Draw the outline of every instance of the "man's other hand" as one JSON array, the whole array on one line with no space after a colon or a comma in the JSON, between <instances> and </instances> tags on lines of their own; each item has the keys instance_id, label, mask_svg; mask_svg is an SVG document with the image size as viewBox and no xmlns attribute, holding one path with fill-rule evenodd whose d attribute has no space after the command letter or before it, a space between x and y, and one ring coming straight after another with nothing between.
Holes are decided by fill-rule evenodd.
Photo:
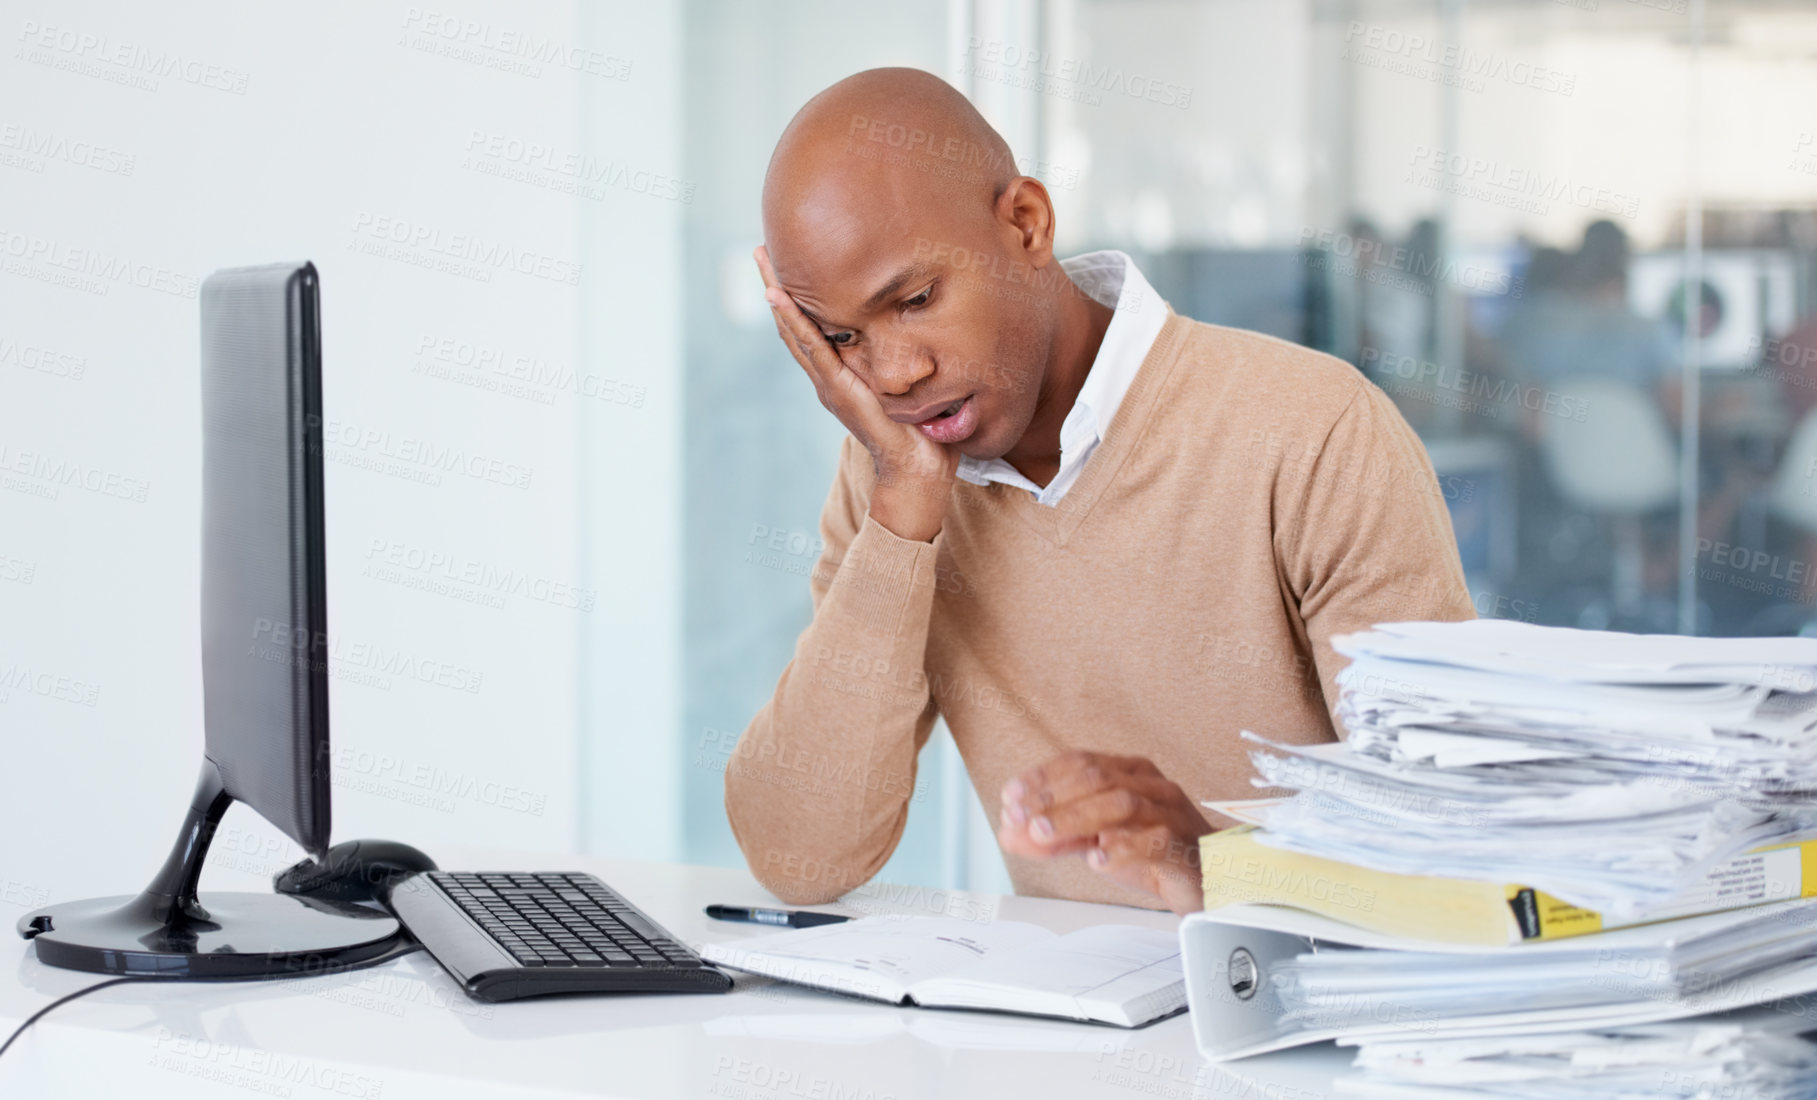
<instances>
[{"instance_id":1,"label":"man's other hand","mask_svg":"<svg viewBox=\"0 0 1817 1100\"><path fill-rule=\"evenodd\" d=\"M1146 758L1071 751L1008 781L1001 791L998 842L1007 853L1039 859L1081 854L1090 868L1125 885L1157 896L1177 914L1201 910L1203 897L1198 854L1198 837L1215 830L1184 791Z\"/></svg>"}]
</instances>

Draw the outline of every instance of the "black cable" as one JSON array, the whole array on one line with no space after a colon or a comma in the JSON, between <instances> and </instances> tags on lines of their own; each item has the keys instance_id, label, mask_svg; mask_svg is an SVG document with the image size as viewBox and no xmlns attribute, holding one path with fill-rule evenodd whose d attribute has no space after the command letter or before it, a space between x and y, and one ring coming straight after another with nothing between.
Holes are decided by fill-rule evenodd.
<instances>
[{"instance_id":1,"label":"black cable","mask_svg":"<svg viewBox=\"0 0 1817 1100\"><path fill-rule=\"evenodd\" d=\"M375 958L351 965L327 968L311 973L297 974L281 972L257 975L245 978L209 978L199 979L161 978L145 976L127 976L108 979L70 993L41 1008L21 1023L0 1047L0 1056L4 1054L25 1030L57 1007L90 993L110 986L132 982L176 982L180 981L221 982L274 980L344 973L391 961L424 949L421 944L406 936L394 947Z\"/></svg>"},{"instance_id":2,"label":"black cable","mask_svg":"<svg viewBox=\"0 0 1817 1100\"><path fill-rule=\"evenodd\" d=\"M70 1001L100 989L119 984L144 980L137 977L120 977L103 981L68 994L43 1007L25 1020L0 1047L1 1056L29 1026L59 1006Z\"/></svg>"}]
</instances>

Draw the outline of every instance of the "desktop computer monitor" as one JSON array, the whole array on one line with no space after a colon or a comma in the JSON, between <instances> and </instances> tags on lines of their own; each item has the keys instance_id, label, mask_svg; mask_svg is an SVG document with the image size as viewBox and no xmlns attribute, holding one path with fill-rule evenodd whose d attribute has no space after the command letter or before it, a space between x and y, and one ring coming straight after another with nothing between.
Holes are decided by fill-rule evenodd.
<instances>
[{"instance_id":1,"label":"desktop computer monitor","mask_svg":"<svg viewBox=\"0 0 1817 1100\"><path fill-rule=\"evenodd\" d=\"M203 465L201 612L205 742L200 778L172 851L142 893L55 904L26 915L17 926L46 964L94 972L190 978L241 978L342 969L382 960L398 947L399 923L380 909L286 894L197 893L198 879L215 829L231 802L244 802L319 860L327 853L330 831L326 595L324 553L319 280L313 264L303 262L217 271L200 286Z\"/></svg>"}]
</instances>

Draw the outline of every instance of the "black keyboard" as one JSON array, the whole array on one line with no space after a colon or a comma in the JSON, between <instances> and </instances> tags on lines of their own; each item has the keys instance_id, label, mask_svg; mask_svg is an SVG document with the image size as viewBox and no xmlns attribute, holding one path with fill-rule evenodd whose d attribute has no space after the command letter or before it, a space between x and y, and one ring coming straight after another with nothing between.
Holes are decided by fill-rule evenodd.
<instances>
[{"instance_id":1,"label":"black keyboard","mask_svg":"<svg viewBox=\"0 0 1817 1100\"><path fill-rule=\"evenodd\" d=\"M565 992L726 992L732 987L731 977L713 967L594 876L578 873L432 872L411 875L393 886L386 903L404 925L471 997L488 1002Z\"/></svg>"}]
</instances>

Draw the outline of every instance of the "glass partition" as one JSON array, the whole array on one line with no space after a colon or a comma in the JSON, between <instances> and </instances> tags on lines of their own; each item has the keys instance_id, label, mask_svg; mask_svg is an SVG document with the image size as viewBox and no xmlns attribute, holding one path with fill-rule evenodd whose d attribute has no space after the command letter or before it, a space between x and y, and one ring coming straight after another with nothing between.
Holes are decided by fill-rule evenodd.
<instances>
[{"instance_id":1,"label":"glass partition","mask_svg":"<svg viewBox=\"0 0 1817 1100\"><path fill-rule=\"evenodd\" d=\"M689 110L690 176L723 182L689 227L688 618L690 857L735 861L714 769L769 691L810 611L806 578L838 433L777 343L750 267L762 170L779 129L807 96L849 72L885 63L939 71L968 93L1010 140L1023 170L1044 180L1057 205L1061 255L1112 246L1127 251L1176 310L1201 320L1258 329L1334 353L1383 387L1425 441L1441 479L1478 613L1554 625L1725 634L1817 633L1817 93L1817 12L1809 4L1672 0L1054 0L1027 4L793 5L760 18L728 2L690 4L696 100ZM936 732L896 874L911 881L982 882L976 801Z\"/></svg>"}]
</instances>

